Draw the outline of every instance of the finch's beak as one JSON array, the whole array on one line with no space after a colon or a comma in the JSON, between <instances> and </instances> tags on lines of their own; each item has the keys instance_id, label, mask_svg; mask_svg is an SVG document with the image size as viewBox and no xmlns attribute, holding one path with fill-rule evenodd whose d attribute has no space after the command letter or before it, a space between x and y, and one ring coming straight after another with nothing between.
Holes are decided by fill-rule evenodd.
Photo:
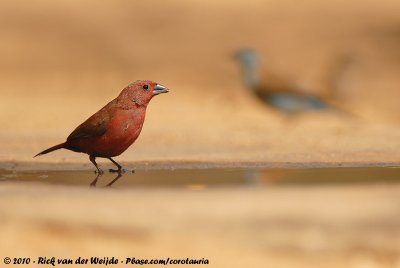
<instances>
[{"instance_id":1,"label":"finch's beak","mask_svg":"<svg viewBox=\"0 0 400 268\"><path fill-rule=\"evenodd\" d=\"M166 93L169 92L169 89L162 85L158 84L156 84L155 88L154 86L153 94L157 95L162 93Z\"/></svg>"}]
</instances>

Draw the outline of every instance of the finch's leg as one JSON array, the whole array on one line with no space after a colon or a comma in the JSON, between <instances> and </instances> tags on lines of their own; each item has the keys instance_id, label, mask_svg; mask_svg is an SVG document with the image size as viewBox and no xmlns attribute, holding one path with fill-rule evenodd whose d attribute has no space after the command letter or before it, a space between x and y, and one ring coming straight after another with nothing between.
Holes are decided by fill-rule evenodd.
<instances>
[{"instance_id":1,"label":"finch's leg","mask_svg":"<svg viewBox=\"0 0 400 268\"><path fill-rule=\"evenodd\" d=\"M90 156L89 158L90 160L95 166L97 170L98 174L102 174L104 173L103 170L100 169L97 164L95 160L96 157L91 155ZM96 174L96 171L95 172Z\"/></svg>"},{"instance_id":2,"label":"finch's leg","mask_svg":"<svg viewBox=\"0 0 400 268\"><path fill-rule=\"evenodd\" d=\"M116 173L125 173L125 168L124 170L120 164L119 164L114 160L110 157L108 159L117 166L118 169L117 170L115 169L109 169L109 172Z\"/></svg>"}]
</instances>

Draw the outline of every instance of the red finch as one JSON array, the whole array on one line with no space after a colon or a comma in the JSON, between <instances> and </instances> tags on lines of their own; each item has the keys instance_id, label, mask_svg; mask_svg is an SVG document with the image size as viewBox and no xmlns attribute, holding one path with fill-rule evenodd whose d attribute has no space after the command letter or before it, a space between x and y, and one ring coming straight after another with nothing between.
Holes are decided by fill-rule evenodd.
<instances>
[{"instance_id":1,"label":"red finch","mask_svg":"<svg viewBox=\"0 0 400 268\"><path fill-rule=\"evenodd\" d=\"M159 94L170 91L165 87L152 81L136 81L123 89L117 98L114 99L101 109L90 117L76 128L67 138L66 142L54 146L39 153L34 157L44 154L63 148L74 151L88 154L90 160L95 166L99 174L103 173L95 161L96 157L107 158L117 166L117 170L110 169L110 172L123 172L122 166L111 158L117 156L124 152L138 137L141 131L144 122L147 105L153 97Z\"/></svg>"}]
</instances>

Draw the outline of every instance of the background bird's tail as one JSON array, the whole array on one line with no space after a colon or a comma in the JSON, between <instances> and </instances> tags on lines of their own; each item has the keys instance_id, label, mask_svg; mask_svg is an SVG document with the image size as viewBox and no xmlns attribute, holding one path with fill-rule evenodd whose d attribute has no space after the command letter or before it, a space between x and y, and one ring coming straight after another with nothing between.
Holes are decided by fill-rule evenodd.
<instances>
[{"instance_id":1,"label":"background bird's tail","mask_svg":"<svg viewBox=\"0 0 400 268\"><path fill-rule=\"evenodd\" d=\"M41 155L46 154L53 151L63 148L65 148L65 143L61 143L61 144L56 145L45 150L41 152L34 156L35 157Z\"/></svg>"},{"instance_id":2,"label":"background bird's tail","mask_svg":"<svg viewBox=\"0 0 400 268\"><path fill-rule=\"evenodd\" d=\"M355 60L351 54L344 54L342 55L337 55L328 65L325 71L325 73L321 78L322 86L325 90L324 95L325 98L334 99L342 98L343 92L346 85L346 79L348 75L348 72Z\"/></svg>"}]
</instances>

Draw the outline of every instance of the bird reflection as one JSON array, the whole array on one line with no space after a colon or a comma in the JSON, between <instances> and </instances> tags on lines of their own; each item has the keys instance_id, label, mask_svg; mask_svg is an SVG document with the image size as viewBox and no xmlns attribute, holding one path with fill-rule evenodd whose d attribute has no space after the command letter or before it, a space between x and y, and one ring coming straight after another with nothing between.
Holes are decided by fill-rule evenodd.
<instances>
[{"instance_id":1,"label":"bird reflection","mask_svg":"<svg viewBox=\"0 0 400 268\"><path fill-rule=\"evenodd\" d=\"M117 172L117 176L114 179L104 186L105 187L110 187L126 173L124 172ZM90 187L98 187L97 184L98 181L101 176L103 176L103 173L98 173L97 171L95 179L90 183Z\"/></svg>"},{"instance_id":2,"label":"bird reflection","mask_svg":"<svg viewBox=\"0 0 400 268\"><path fill-rule=\"evenodd\" d=\"M260 58L257 52L251 49L244 49L235 53L234 57L240 64L240 65L245 86L255 94L260 100L279 111L291 114L295 114L307 111L316 111L327 110L333 108L338 108L335 98L337 97L337 85L339 78L342 74L345 66L348 62L347 58L338 62L329 70L329 74L325 78L324 85L325 91L321 94L313 94L306 92L294 81L269 69L263 77L260 71Z\"/></svg>"}]
</instances>

